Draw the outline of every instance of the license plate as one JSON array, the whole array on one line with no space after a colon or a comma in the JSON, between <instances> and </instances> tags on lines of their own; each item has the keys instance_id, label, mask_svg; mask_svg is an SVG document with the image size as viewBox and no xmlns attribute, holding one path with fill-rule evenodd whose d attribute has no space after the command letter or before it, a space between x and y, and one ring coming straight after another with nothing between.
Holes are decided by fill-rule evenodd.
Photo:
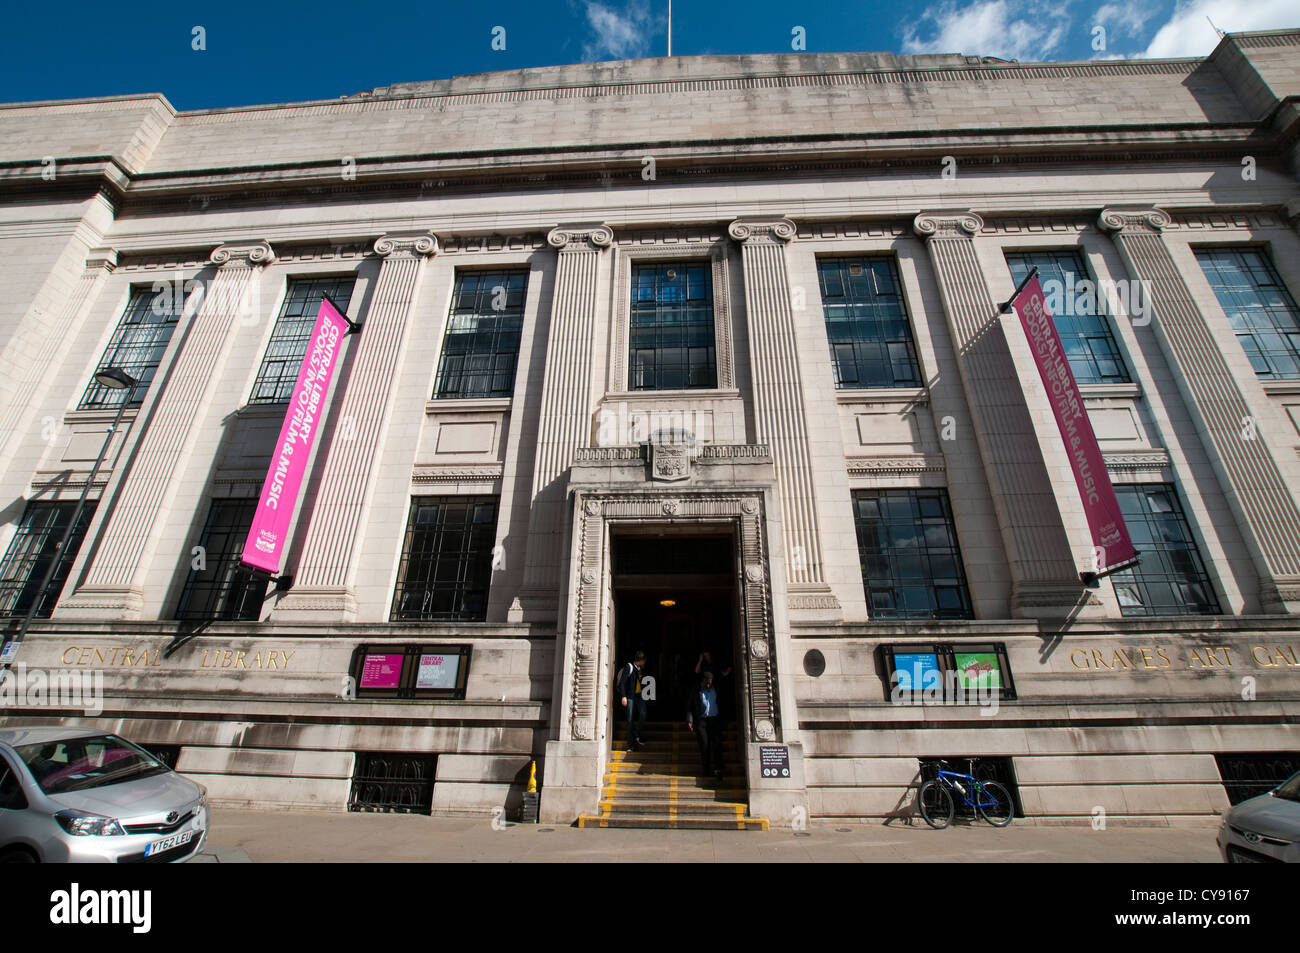
<instances>
[{"instance_id":1,"label":"license plate","mask_svg":"<svg viewBox=\"0 0 1300 953\"><path fill-rule=\"evenodd\" d=\"M1228 852L1231 863L1269 863L1270 859L1230 846Z\"/></svg>"},{"instance_id":2,"label":"license plate","mask_svg":"<svg viewBox=\"0 0 1300 953\"><path fill-rule=\"evenodd\" d=\"M196 832L191 830L176 834L169 837L152 843L145 850L146 857L186 844L192 840Z\"/></svg>"}]
</instances>

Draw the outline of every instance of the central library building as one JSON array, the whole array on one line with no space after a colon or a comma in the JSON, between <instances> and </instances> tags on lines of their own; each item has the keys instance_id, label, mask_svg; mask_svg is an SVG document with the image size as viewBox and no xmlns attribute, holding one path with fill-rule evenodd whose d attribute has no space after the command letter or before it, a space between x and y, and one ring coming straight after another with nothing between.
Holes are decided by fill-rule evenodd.
<instances>
[{"instance_id":1,"label":"central library building","mask_svg":"<svg viewBox=\"0 0 1300 953\"><path fill-rule=\"evenodd\" d=\"M180 112L160 94L0 105L0 624L13 677L102 677L99 711L32 696L0 708L0 726L58 722L111 730L160 754L226 806L437 813L521 811L533 771L544 823L786 827L802 818L906 818L938 760L1002 781L1029 822L1173 824L1210 817L1300 768L1300 29L1226 35L1207 58L1024 64L963 55L819 54L679 57L532 69L385 86L335 100ZM1072 462L1017 314L1001 305L1035 268L1098 445L1139 561L1101 576ZM255 572L241 559L324 299L351 321L314 430L278 573ZM706 779L684 719L705 668L717 678L725 771ZM615 676L643 651L644 748L629 751Z\"/></svg>"}]
</instances>

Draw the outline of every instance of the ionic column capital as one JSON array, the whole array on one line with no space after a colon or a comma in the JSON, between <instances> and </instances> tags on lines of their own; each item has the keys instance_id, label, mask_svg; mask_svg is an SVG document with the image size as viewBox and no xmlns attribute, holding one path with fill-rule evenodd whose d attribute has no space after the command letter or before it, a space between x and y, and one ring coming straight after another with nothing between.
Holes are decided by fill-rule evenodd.
<instances>
[{"instance_id":1,"label":"ionic column capital","mask_svg":"<svg viewBox=\"0 0 1300 953\"><path fill-rule=\"evenodd\" d=\"M1100 214L1098 221L1100 227L1104 230L1118 233L1131 232L1157 233L1172 222L1172 217L1164 210L1153 206L1137 207L1116 206L1104 208Z\"/></svg>"},{"instance_id":2,"label":"ionic column capital","mask_svg":"<svg viewBox=\"0 0 1300 953\"><path fill-rule=\"evenodd\" d=\"M235 267L251 267L267 265L273 262L276 257L271 245L265 241L245 243L226 243L218 246L210 253L210 261L219 266L231 265Z\"/></svg>"},{"instance_id":3,"label":"ionic column capital","mask_svg":"<svg viewBox=\"0 0 1300 953\"><path fill-rule=\"evenodd\" d=\"M970 239L984 227L984 220L980 215L967 209L944 210L925 211L917 215L913 222L913 230L922 238L947 238Z\"/></svg>"},{"instance_id":4,"label":"ionic column capital","mask_svg":"<svg viewBox=\"0 0 1300 953\"><path fill-rule=\"evenodd\" d=\"M421 258L434 256L438 250L438 240L433 233L426 231L407 233L392 233L383 235L374 242L373 251L382 258L392 256Z\"/></svg>"},{"instance_id":5,"label":"ionic column capital","mask_svg":"<svg viewBox=\"0 0 1300 953\"><path fill-rule=\"evenodd\" d=\"M767 243L784 244L794 240L797 234L797 228L791 220L783 218L774 218L737 219L728 226L728 234L734 240L741 243L751 242L760 244Z\"/></svg>"},{"instance_id":6,"label":"ionic column capital","mask_svg":"<svg viewBox=\"0 0 1300 953\"><path fill-rule=\"evenodd\" d=\"M610 227L602 223L587 223L583 224L558 225L547 233L547 241L550 246L562 251L585 251L591 249L599 250L611 246L613 239L613 233Z\"/></svg>"}]
</instances>

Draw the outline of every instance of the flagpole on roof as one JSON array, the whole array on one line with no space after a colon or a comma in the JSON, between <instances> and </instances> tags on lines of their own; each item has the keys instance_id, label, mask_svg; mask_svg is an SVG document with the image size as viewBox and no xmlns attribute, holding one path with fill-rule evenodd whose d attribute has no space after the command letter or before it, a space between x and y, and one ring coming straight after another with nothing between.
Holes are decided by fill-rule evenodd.
<instances>
[{"instance_id":1,"label":"flagpole on roof","mask_svg":"<svg viewBox=\"0 0 1300 953\"><path fill-rule=\"evenodd\" d=\"M671 0L668 0L668 24L667 47L667 56L672 57L672 4Z\"/></svg>"}]
</instances>

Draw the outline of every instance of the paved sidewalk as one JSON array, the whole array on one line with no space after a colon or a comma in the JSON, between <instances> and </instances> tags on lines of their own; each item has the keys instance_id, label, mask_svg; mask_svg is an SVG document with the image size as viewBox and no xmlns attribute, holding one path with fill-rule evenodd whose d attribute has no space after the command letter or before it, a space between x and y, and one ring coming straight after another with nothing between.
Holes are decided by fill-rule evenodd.
<instances>
[{"instance_id":1,"label":"paved sidewalk","mask_svg":"<svg viewBox=\"0 0 1300 953\"><path fill-rule=\"evenodd\" d=\"M1115 826L1096 832L1087 824L1065 827L1013 823L1004 829L959 824L940 832L923 825L813 822L803 835L790 832L590 830L554 826L509 824L504 830L493 829L491 818L234 810L214 809L206 854L195 861L218 862L378 862L665 862L968 862L1219 862L1214 824L1159 828Z\"/></svg>"}]
</instances>

